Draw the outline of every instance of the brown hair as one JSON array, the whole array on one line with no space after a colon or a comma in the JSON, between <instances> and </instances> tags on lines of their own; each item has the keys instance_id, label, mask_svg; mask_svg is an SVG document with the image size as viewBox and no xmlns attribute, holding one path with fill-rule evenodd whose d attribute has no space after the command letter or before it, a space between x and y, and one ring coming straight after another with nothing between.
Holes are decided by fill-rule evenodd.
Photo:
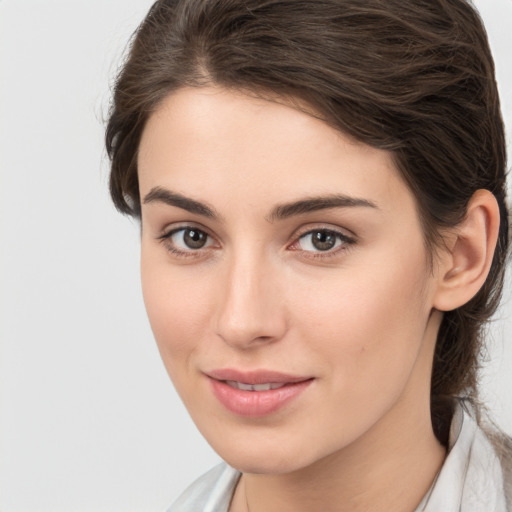
<instances>
[{"instance_id":1,"label":"brown hair","mask_svg":"<svg viewBox=\"0 0 512 512\"><path fill-rule=\"evenodd\" d=\"M482 326L494 311L500 297L509 238L505 180L506 150L493 63L483 23L473 8L464 0L287 0L161 0L155 3L135 34L127 58L117 80L106 135L106 146L111 162L110 190L114 202L119 211L137 216L141 215L137 173L137 150L147 119L165 97L182 86L200 86L210 83L269 96L299 97L313 107L315 114L343 132L371 146L393 152L397 168L415 196L430 254L440 243L438 229L457 225L464 217L469 199L477 189L488 189L496 196L501 214L499 238L490 273L484 286L469 303L445 314L437 340L431 387L433 422L439 438L444 427L438 422L437 405L441 397L463 396L476 397L476 379L482 343Z\"/></svg>"}]
</instances>

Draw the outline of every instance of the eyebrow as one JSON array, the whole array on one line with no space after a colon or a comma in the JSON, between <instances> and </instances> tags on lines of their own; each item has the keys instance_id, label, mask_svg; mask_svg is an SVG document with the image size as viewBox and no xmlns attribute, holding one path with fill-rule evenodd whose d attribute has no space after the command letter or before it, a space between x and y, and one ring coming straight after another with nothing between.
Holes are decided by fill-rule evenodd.
<instances>
[{"instance_id":1,"label":"eyebrow","mask_svg":"<svg viewBox=\"0 0 512 512\"><path fill-rule=\"evenodd\" d=\"M378 209L376 204L366 199L337 194L333 195L310 197L288 203L284 203L274 207L266 219L271 222L326 209L339 208L346 208L361 207ZM148 194L142 199L144 204L155 202L160 202L165 204L183 209L191 213L203 216L212 219L221 219L221 216L210 206L206 204L161 187L156 186L152 188Z\"/></svg>"},{"instance_id":2,"label":"eyebrow","mask_svg":"<svg viewBox=\"0 0 512 512\"><path fill-rule=\"evenodd\" d=\"M283 220L290 217L327 209L336 208L343 208L362 207L378 209L376 204L368 200L361 198L356 198L344 195L334 195L322 196L306 198L298 201L282 204L275 207L267 218L268 222L273 222L277 220Z\"/></svg>"},{"instance_id":3,"label":"eyebrow","mask_svg":"<svg viewBox=\"0 0 512 512\"><path fill-rule=\"evenodd\" d=\"M214 219L220 218L220 215L211 207L205 204L182 195L160 187L153 187L143 200L144 204L155 202L160 202L165 204L183 209L191 213Z\"/></svg>"}]
</instances>

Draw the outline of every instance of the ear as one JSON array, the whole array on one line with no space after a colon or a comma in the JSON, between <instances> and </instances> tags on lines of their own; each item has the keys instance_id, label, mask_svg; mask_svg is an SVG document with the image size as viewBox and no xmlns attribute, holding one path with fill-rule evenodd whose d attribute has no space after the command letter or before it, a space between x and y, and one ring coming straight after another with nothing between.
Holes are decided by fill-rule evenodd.
<instances>
[{"instance_id":1,"label":"ear","mask_svg":"<svg viewBox=\"0 0 512 512\"><path fill-rule=\"evenodd\" d=\"M438 286L435 294L433 307L441 311L447 311L455 309L463 305L473 298L485 282L490 269L497 241L500 221L499 207L493 194L487 190L477 190L469 202L465 218L455 229L454 233L448 236L447 247L439 256L438 267Z\"/></svg>"}]
</instances>

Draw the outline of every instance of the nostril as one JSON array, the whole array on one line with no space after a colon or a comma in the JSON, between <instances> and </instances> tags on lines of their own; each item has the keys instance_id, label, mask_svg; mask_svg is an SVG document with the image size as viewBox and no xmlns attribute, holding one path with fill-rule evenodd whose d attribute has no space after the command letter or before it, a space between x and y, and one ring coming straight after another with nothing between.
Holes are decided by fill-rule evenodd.
<instances>
[{"instance_id":1,"label":"nostril","mask_svg":"<svg viewBox=\"0 0 512 512\"><path fill-rule=\"evenodd\" d=\"M216 334L228 344L241 348L247 348L256 344L269 343L282 337L285 330L284 311L279 303L274 284L269 281L269 269L264 267L261 259L254 260L255 256L251 254L245 258L241 256L230 261L223 279L223 285L217 298L215 315L213 319Z\"/></svg>"},{"instance_id":2,"label":"nostril","mask_svg":"<svg viewBox=\"0 0 512 512\"><path fill-rule=\"evenodd\" d=\"M272 339L275 339L270 336L260 336L254 341L268 342L274 340Z\"/></svg>"},{"instance_id":3,"label":"nostril","mask_svg":"<svg viewBox=\"0 0 512 512\"><path fill-rule=\"evenodd\" d=\"M236 325L219 321L217 330L217 334L223 341L229 345L235 346L243 349L267 343L271 343L281 338L283 335L282 321L281 323L278 318L270 319L261 318L260 320L253 316L252 321L244 324L237 323Z\"/></svg>"}]
</instances>

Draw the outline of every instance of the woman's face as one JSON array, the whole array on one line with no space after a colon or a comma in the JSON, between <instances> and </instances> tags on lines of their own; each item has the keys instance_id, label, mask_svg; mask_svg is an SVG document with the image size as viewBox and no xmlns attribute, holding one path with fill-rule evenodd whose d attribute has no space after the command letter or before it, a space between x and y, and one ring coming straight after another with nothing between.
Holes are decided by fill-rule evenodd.
<instances>
[{"instance_id":1,"label":"woman's face","mask_svg":"<svg viewBox=\"0 0 512 512\"><path fill-rule=\"evenodd\" d=\"M202 434L226 461L241 471L275 473L297 470L360 445L368 446L391 434L396 436L420 417L427 418L431 362L439 318L431 313L436 291L436 272L430 268L413 196L395 169L390 154L353 141L318 120L289 106L214 87L182 89L168 97L150 118L142 138L138 159L142 212L142 280L146 308L159 349L171 379Z\"/></svg>"}]
</instances>

